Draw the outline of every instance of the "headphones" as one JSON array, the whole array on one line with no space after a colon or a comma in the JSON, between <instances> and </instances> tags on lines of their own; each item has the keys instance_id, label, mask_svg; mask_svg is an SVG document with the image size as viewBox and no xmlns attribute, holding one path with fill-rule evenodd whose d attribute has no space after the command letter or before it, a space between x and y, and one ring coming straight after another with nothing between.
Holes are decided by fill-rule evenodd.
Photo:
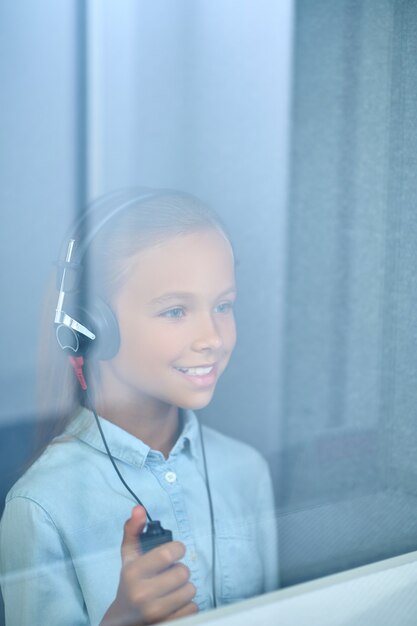
<instances>
[{"instance_id":1,"label":"headphones","mask_svg":"<svg viewBox=\"0 0 417 626\"><path fill-rule=\"evenodd\" d=\"M57 285L59 292L54 321L57 341L62 350L72 357L93 357L99 360L108 360L116 355L120 346L120 336L118 322L109 305L100 297L89 297L83 286L88 249L95 236L117 215L133 205L161 197L167 193L173 193L172 189L152 190L148 189L132 198L126 199L126 192L115 192L104 197L87 210L75 224L69 237L66 238L63 248L64 253L58 264ZM104 210L102 206L110 202L110 209ZM119 202L114 206L115 197ZM91 222L93 228L88 228Z\"/></svg>"}]
</instances>

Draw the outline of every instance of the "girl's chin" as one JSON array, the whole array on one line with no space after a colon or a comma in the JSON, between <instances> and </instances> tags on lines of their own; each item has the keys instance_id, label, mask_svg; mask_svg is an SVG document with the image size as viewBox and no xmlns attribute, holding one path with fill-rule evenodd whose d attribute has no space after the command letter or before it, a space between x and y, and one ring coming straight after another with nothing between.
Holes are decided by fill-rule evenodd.
<instances>
[{"instance_id":1,"label":"girl's chin","mask_svg":"<svg viewBox=\"0 0 417 626\"><path fill-rule=\"evenodd\" d=\"M211 391L211 393L207 393L203 394L198 398L190 398L188 402L186 399L178 405L183 409L196 410L202 409L206 407L211 402L213 394Z\"/></svg>"}]
</instances>

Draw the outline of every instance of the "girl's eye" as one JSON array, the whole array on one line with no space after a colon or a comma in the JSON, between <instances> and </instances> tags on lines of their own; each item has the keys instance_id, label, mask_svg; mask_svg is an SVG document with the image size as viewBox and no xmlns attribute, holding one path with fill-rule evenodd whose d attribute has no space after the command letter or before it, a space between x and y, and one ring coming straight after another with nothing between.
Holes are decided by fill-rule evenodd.
<instances>
[{"instance_id":1,"label":"girl's eye","mask_svg":"<svg viewBox=\"0 0 417 626\"><path fill-rule=\"evenodd\" d=\"M218 305L215 310L219 313L228 313L231 311L233 307L233 303L231 302L226 302Z\"/></svg>"},{"instance_id":2,"label":"girl's eye","mask_svg":"<svg viewBox=\"0 0 417 626\"><path fill-rule=\"evenodd\" d=\"M178 319L182 318L185 314L185 310L181 307L175 307L173 308L168 310L160 314L160 316L173 319Z\"/></svg>"}]
</instances>

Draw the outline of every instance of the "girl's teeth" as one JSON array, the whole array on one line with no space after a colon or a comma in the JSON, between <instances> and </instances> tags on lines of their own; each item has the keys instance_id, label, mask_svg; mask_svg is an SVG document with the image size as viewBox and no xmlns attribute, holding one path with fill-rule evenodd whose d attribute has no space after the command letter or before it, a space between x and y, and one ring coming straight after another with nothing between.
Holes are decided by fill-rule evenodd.
<instances>
[{"instance_id":1,"label":"girl's teeth","mask_svg":"<svg viewBox=\"0 0 417 626\"><path fill-rule=\"evenodd\" d=\"M189 375L200 376L206 375L210 373L212 371L213 367L214 366L212 366L204 368L203 367L191 368L178 368L181 372L186 373Z\"/></svg>"}]
</instances>

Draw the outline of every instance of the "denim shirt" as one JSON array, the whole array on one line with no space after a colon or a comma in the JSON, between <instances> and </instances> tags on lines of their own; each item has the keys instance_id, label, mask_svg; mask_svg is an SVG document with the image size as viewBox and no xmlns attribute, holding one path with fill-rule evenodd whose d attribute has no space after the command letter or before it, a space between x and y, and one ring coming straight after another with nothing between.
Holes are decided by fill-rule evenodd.
<instances>
[{"instance_id":1,"label":"denim shirt","mask_svg":"<svg viewBox=\"0 0 417 626\"><path fill-rule=\"evenodd\" d=\"M92 414L85 409L58 439L54 441L9 492L0 527L0 578L5 605L7 626L43 626L53 624L72 626L98 624L115 597L121 569L120 549L124 524L136 503L119 479L107 455ZM271 482L266 462L253 448L207 427L202 427L214 513L216 552L215 580L217 604L222 605L276 589L278 585L278 568L275 518ZM212 607L212 531L198 423L193 411L184 411L182 432L171 452L168 459L116 425L99 418L109 447L125 480L142 501L153 518L172 531L174 540L184 542L186 553L183 562L189 567L191 580L197 590L194 600L201 611Z\"/></svg>"}]
</instances>

